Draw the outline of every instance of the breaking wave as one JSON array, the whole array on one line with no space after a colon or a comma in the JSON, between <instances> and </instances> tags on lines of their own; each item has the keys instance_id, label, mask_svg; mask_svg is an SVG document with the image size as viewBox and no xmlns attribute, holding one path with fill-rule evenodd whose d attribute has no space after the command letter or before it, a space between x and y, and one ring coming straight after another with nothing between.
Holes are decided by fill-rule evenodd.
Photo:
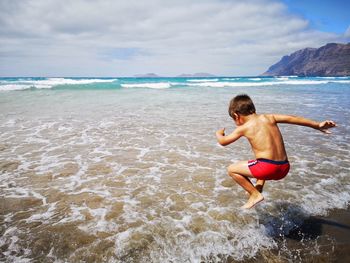
<instances>
[{"instance_id":1,"label":"breaking wave","mask_svg":"<svg viewBox=\"0 0 350 263\"><path fill-rule=\"evenodd\" d=\"M166 89L171 87L172 85L171 83L163 82L157 82L155 83L139 83L125 84L121 84L121 87L126 88L142 88L159 89Z\"/></svg>"},{"instance_id":2,"label":"breaking wave","mask_svg":"<svg viewBox=\"0 0 350 263\"><path fill-rule=\"evenodd\" d=\"M22 79L16 79L12 80L4 79L0 79L0 91L24 90L33 88L40 89L48 89L59 86L66 85L83 85L99 83L111 83L117 81L117 79L108 79L76 78L78 79L72 78L37 78L39 79L31 78L26 78Z\"/></svg>"},{"instance_id":3,"label":"breaking wave","mask_svg":"<svg viewBox=\"0 0 350 263\"><path fill-rule=\"evenodd\" d=\"M288 85L319 85L331 83L348 84L350 83L350 77L313 77L311 78L291 76L282 76L278 77L240 77L194 78L160 78L155 80L145 81L145 79L131 78L52 78L15 78L11 79L7 78L0 78L0 91L8 91L34 89L49 89L58 87L62 87L75 89L84 86L99 89L102 87L107 88L139 88L160 89L164 89L182 87L210 87L214 88L237 87L256 87L265 86Z\"/></svg>"}]
</instances>

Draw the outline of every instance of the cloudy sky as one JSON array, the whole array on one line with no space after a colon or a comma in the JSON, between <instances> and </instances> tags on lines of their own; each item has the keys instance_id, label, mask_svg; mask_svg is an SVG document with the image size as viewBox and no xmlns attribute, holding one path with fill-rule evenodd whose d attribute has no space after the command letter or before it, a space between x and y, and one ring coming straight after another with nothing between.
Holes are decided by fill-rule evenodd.
<instances>
[{"instance_id":1,"label":"cloudy sky","mask_svg":"<svg viewBox=\"0 0 350 263\"><path fill-rule=\"evenodd\" d=\"M350 1L328 0L307 0L195 0L74 0L70 1L54 0L0 0L0 76L132 76L136 74L153 72L163 76L173 76L183 73L208 72L216 75L227 76L257 75L263 73L271 64L275 63L284 55L306 47L319 47L329 42L346 43L350 41Z\"/></svg>"}]
</instances>

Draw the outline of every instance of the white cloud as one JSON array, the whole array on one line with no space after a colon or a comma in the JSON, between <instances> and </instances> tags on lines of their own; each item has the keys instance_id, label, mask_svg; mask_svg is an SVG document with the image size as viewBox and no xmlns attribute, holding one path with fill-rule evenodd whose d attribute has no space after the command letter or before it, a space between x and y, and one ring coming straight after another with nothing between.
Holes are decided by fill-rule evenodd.
<instances>
[{"instance_id":1,"label":"white cloud","mask_svg":"<svg viewBox=\"0 0 350 263\"><path fill-rule=\"evenodd\" d=\"M209 72L221 75L253 75L260 74L283 55L308 46L316 47L331 41L337 41L340 37L336 35L310 30L306 20L288 13L287 7L275 0L232 1L218 0L189 1L183 0L118 1L110 0L97 1L87 0L66 1L52 0L2 0L0 4L0 57L2 61L0 68L0 75L60 75L64 76L85 75L103 76L130 75L146 72L154 72L164 75L175 75L184 72Z\"/></svg>"},{"instance_id":2,"label":"white cloud","mask_svg":"<svg viewBox=\"0 0 350 263\"><path fill-rule=\"evenodd\" d=\"M348 40L349 42L350 37L350 24L344 34L344 37L349 39Z\"/></svg>"}]
</instances>

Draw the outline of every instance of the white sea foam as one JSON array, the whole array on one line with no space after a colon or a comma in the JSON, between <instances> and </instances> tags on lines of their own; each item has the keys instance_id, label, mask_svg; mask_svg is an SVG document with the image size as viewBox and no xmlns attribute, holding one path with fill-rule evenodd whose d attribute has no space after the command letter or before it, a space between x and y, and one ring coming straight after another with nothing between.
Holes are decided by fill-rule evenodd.
<instances>
[{"instance_id":1,"label":"white sea foam","mask_svg":"<svg viewBox=\"0 0 350 263\"><path fill-rule=\"evenodd\" d=\"M0 91L8 91L23 90L28 89L32 87L32 85L20 84L7 84L5 85L0 85Z\"/></svg>"},{"instance_id":2,"label":"white sea foam","mask_svg":"<svg viewBox=\"0 0 350 263\"><path fill-rule=\"evenodd\" d=\"M208 78L188 79L184 82L176 82L176 78L173 82L156 82L140 83L138 79L133 82L120 84L121 87L128 88L139 88L162 89L166 89L175 86L192 86L215 87L234 87L261 86L284 85L312 85L332 83L341 83L346 84L350 83L349 77L326 77L304 78L299 78L295 76L278 76L280 77L266 78L261 78L257 77L253 78L212 78L214 79ZM0 91L8 91L23 90L32 88L43 89L48 89L59 86L68 85L84 85L98 83L111 83L116 81L119 79L95 79L85 78L80 79L70 78L49 78L45 79L19 79L14 81L6 80L0 80Z\"/></svg>"},{"instance_id":3,"label":"white sea foam","mask_svg":"<svg viewBox=\"0 0 350 263\"><path fill-rule=\"evenodd\" d=\"M275 82L218 82L214 83L210 82L201 82L203 83L188 84L188 86L210 87L218 88L231 87L240 87L259 86L267 86L274 85L277 83Z\"/></svg>"},{"instance_id":4,"label":"white sea foam","mask_svg":"<svg viewBox=\"0 0 350 263\"><path fill-rule=\"evenodd\" d=\"M171 87L172 86L171 83L165 82L159 82L157 83L144 83L126 84L121 84L121 87L126 88L142 88L159 89L166 89Z\"/></svg>"},{"instance_id":5,"label":"white sea foam","mask_svg":"<svg viewBox=\"0 0 350 263\"><path fill-rule=\"evenodd\" d=\"M314 215L325 215L330 208L337 208L341 209L345 208L350 201L350 185L343 186L348 190L340 192L334 190L342 187L338 178L326 178L321 180L315 184L314 191L309 191L306 195L302 196L303 201L302 206L309 214ZM316 195L318 199L317 205L314 204ZM318 196L314 193L317 191L319 192Z\"/></svg>"},{"instance_id":6,"label":"white sea foam","mask_svg":"<svg viewBox=\"0 0 350 263\"><path fill-rule=\"evenodd\" d=\"M280 79L277 81L265 81L257 82L259 81L251 82L211 82L191 83L186 85L190 86L209 87L221 88L226 87L253 87L264 86L285 85L318 85L330 83L332 82L346 84L350 83L350 80L300 80Z\"/></svg>"},{"instance_id":7,"label":"white sea foam","mask_svg":"<svg viewBox=\"0 0 350 263\"><path fill-rule=\"evenodd\" d=\"M119 79L80 79L62 78L48 78L46 79L40 79L36 80L30 79L22 79L15 81L1 81L0 91L4 91L23 90L32 88L43 89L49 89L57 86L68 85L82 85L98 83L111 83Z\"/></svg>"},{"instance_id":8,"label":"white sea foam","mask_svg":"<svg viewBox=\"0 0 350 263\"><path fill-rule=\"evenodd\" d=\"M52 203L48 205L47 211L46 211L42 213L37 213L32 215L24 221L28 222L26 223L35 222L43 222L47 221L51 218L52 218L55 213L56 205L56 203Z\"/></svg>"},{"instance_id":9,"label":"white sea foam","mask_svg":"<svg viewBox=\"0 0 350 263\"><path fill-rule=\"evenodd\" d=\"M237 77L238 78L224 78L221 80L228 81L235 81L241 79Z\"/></svg>"},{"instance_id":10,"label":"white sea foam","mask_svg":"<svg viewBox=\"0 0 350 263\"><path fill-rule=\"evenodd\" d=\"M282 76L280 77L275 77L275 79L282 81L288 81L290 77L288 76Z\"/></svg>"},{"instance_id":11,"label":"white sea foam","mask_svg":"<svg viewBox=\"0 0 350 263\"><path fill-rule=\"evenodd\" d=\"M149 246L151 250L148 255L134 255L133 261L144 262L177 262L180 258L182 262L200 262L204 261L217 262L222 262L230 256L237 260L241 260L245 257L251 257L255 255L259 249L265 248L271 248L275 246L274 240L264 235L264 227L255 228L249 225L244 227L235 226L229 222L224 221L212 226L217 230L208 230L195 234L187 227L192 223L194 218L191 216L185 216L180 220L176 220L166 217L152 222L142 227L127 230L118 234L113 238L115 243L120 245L115 247L115 254L121 259L133 250L130 244L134 244L133 240L135 236L143 236L145 242L150 235L153 241ZM210 223L211 219L207 218L204 224Z\"/></svg>"},{"instance_id":12,"label":"white sea foam","mask_svg":"<svg viewBox=\"0 0 350 263\"><path fill-rule=\"evenodd\" d=\"M71 213L68 213L70 214L64 216L64 217L60 220L55 224L62 224L79 221L85 220L85 216L80 212L86 208L82 207L78 207L74 205L71 205L70 208Z\"/></svg>"},{"instance_id":13,"label":"white sea foam","mask_svg":"<svg viewBox=\"0 0 350 263\"><path fill-rule=\"evenodd\" d=\"M50 78L48 79L35 81L32 85L37 88L51 88L55 86L62 85L81 85L85 84L102 83L110 83L115 81L118 79L79 79L59 78Z\"/></svg>"},{"instance_id":14,"label":"white sea foam","mask_svg":"<svg viewBox=\"0 0 350 263\"><path fill-rule=\"evenodd\" d=\"M185 81L192 82L216 82L220 80L216 78L214 79L188 79Z\"/></svg>"}]
</instances>

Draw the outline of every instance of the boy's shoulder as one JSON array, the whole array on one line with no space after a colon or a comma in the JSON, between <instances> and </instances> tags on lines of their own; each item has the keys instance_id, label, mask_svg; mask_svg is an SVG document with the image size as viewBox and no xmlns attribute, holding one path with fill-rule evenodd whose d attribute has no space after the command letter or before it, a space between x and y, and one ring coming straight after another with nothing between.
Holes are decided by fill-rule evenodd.
<instances>
[{"instance_id":1,"label":"boy's shoulder","mask_svg":"<svg viewBox=\"0 0 350 263\"><path fill-rule=\"evenodd\" d=\"M256 127L261 127L265 126L276 125L276 121L273 114L268 114L262 113L264 114L256 114L256 116L257 117L253 118L253 121L249 123L247 123L247 126L248 130L250 128L256 129Z\"/></svg>"},{"instance_id":2,"label":"boy's shoulder","mask_svg":"<svg viewBox=\"0 0 350 263\"><path fill-rule=\"evenodd\" d=\"M264 113L262 114L257 114L259 118L259 119L264 120L266 121L275 123L276 121L274 115L275 114L268 114Z\"/></svg>"}]
</instances>

